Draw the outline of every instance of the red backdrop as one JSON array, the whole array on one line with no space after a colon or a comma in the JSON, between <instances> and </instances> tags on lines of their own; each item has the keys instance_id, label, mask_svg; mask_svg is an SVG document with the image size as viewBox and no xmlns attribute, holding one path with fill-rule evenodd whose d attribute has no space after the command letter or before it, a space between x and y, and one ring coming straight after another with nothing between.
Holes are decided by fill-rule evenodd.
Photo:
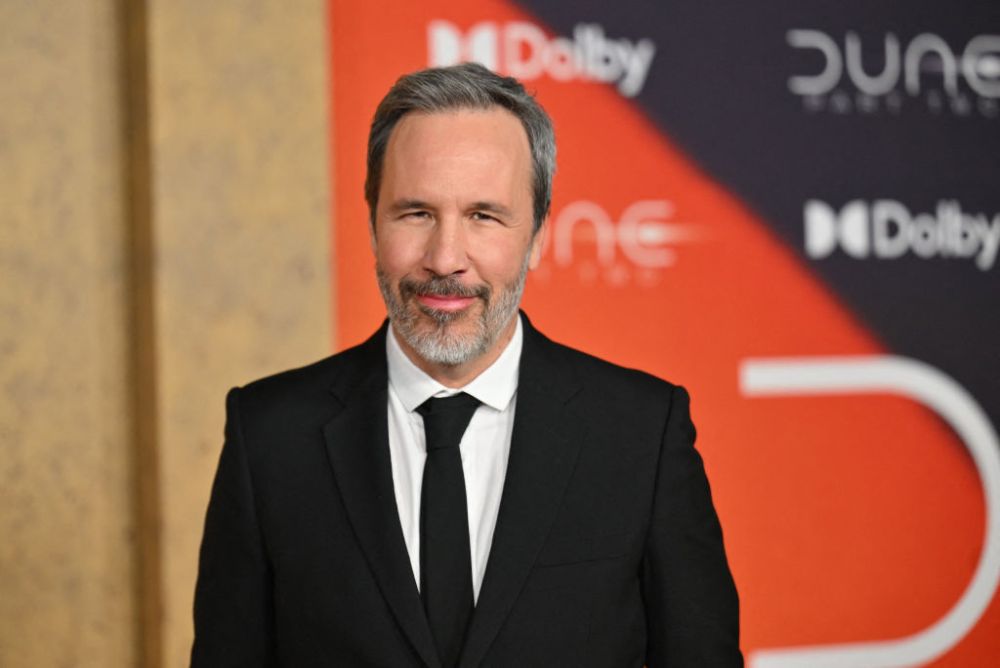
<instances>
[{"instance_id":1,"label":"red backdrop","mask_svg":"<svg viewBox=\"0 0 1000 668\"><path fill-rule=\"evenodd\" d=\"M690 389L694 414L741 602L743 648L750 655L761 649L895 639L921 631L941 618L962 595L979 561L984 539L984 498L978 474L963 442L936 414L914 401L887 393L822 396L753 397L741 390L739 369L746 358L883 354L885 347L749 209L697 167L612 86L588 81L558 81L545 75L528 82L555 121L560 159L543 265L529 277L524 306L536 325L551 337L623 365L640 367ZM428 26L443 18L462 32L483 21L532 23L553 35L538 21L507 2L423 3L339 2L331 3L331 51L336 349L364 340L385 317L375 282L363 194L366 130L377 102L400 74L429 65ZM987 665L1000 637L1000 606L995 599L970 632L934 666Z\"/></svg>"}]
</instances>

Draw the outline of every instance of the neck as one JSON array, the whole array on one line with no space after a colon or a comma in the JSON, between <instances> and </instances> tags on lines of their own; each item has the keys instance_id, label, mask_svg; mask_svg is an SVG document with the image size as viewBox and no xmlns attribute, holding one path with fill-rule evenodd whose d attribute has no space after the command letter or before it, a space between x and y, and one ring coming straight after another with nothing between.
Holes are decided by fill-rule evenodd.
<instances>
[{"instance_id":1,"label":"neck","mask_svg":"<svg viewBox=\"0 0 1000 668\"><path fill-rule=\"evenodd\" d=\"M436 381L449 388L457 388L464 387L494 363L506 348L516 331L517 320L519 316L516 312L494 343L482 354L466 362L456 365L441 364L429 361L420 356L393 327L393 333L402 350L415 365Z\"/></svg>"}]
</instances>

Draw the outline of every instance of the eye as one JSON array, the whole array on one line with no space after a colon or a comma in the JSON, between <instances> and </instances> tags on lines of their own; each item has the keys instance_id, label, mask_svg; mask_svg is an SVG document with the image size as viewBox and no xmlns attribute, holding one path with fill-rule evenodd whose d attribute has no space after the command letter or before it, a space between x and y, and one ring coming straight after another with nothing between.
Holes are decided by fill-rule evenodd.
<instances>
[{"instance_id":1,"label":"eye","mask_svg":"<svg viewBox=\"0 0 1000 668\"><path fill-rule=\"evenodd\" d=\"M476 211L471 214L472 219L477 221L490 222L501 222L497 218L489 214L480 211Z\"/></svg>"},{"instance_id":2,"label":"eye","mask_svg":"<svg viewBox=\"0 0 1000 668\"><path fill-rule=\"evenodd\" d=\"M411 211L404 211L401 216L403 219L420 220L424 220L430 218L430 213L424 210L413 210Z\"/></svg>"}]
</instances>

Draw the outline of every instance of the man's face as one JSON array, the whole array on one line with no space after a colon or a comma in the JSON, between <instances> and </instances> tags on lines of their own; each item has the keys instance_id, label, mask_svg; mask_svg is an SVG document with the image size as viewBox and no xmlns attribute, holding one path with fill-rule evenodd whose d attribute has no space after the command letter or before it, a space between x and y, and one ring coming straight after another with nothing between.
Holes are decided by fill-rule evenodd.
<instances>
[{"instance_id":1,"label":"man's face","mask_svg":"<svg viewBox=\"0 0 1000 668\"><path fill-rule=\"evenodd\" d=\"M527 270L538 265L542 234L534 235L530 153L526 133L517 118L503 108L488 110L459 110L436 113L411 113L403 117L392 132L387 146L372 238L379 284L391 321L404 347L431 364L460 365L504 346L513 329Z\"/></svg>"}]
</instances>

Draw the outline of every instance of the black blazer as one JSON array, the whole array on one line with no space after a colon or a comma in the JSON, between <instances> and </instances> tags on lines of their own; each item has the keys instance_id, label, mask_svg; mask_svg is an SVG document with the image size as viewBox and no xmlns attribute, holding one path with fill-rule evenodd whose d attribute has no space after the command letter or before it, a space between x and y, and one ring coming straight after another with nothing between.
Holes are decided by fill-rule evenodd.
<instances>
[{"instance_id":1,"label":"black blazer","mask_svg":"<svg viewBox=\"0 0 1000 668\"><path fill-rule=\"evenodd\" d=\"M641 372L622 368L554 343L535 330L526 319L509 463L488 566L460 660L462 668L494 666L694 667L743 665L738 643L738 603L702 462L693 445L695 436L685 390ZM407 554L395 505L387 437L386 325L366 342L315 364L258 381L228 394L226 438L207 514L195 602L195 638L191 665L206 668L233 666L337 666L440 667Z\"/></svg>"}]
</instances>

